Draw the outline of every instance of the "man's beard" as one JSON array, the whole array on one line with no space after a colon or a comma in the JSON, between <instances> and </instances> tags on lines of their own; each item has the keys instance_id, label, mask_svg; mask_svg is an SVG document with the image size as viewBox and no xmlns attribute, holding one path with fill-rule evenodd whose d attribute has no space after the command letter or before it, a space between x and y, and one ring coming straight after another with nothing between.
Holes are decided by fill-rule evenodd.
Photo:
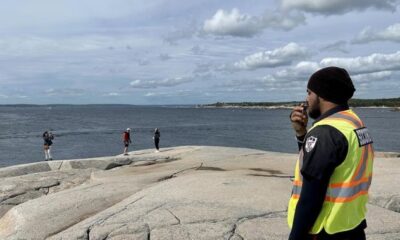
<instances>
[{"instance_id":1,"label":"man's beard","mask_svg":"<svg viewBox=\"0 0 400 240\"><path fill-rule=\"evenodd\" d=\"M319 105L320 101L318 97L316 101L313 105L314 106L309 107L309 113L308 111L309 116L313 119L316 119L321 116L321 113Z\"/></svg>"}]
</instances>

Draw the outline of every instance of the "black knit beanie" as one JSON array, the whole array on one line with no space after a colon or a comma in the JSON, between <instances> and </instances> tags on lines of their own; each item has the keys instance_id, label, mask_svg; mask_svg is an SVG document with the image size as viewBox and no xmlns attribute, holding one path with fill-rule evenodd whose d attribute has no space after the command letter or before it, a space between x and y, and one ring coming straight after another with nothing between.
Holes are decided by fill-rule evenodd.
<instances>
[{"instance_id":1,"label":"black knit beanie","mask_svg":"<svg viewBox=\"0 0 400 240\"><path fill-rule=\"evenodd\" d=\"M348 100L352 97L355 90L354 86L350 77L348 73L345 69L337 67L332 66L321 69L314 73L310 78L308 83L307 88L319 96L328 101L338 104L346 104Z\"/></svg>"}]
</instances>

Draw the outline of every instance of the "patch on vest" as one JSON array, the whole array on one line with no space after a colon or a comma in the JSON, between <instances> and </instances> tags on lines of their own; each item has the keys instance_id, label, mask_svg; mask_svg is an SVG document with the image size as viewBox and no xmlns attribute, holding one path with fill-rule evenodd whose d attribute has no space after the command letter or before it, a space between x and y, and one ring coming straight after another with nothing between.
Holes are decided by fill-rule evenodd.
<instances>
[{"instance_id":1,"label":"patch on vest","mask_svg":"<svg viewBox=\"0 0 400 240\"><path fill-rule=\"evenodd\" d=\"M317 138L312 136L311 136L307 138L305 144L305 148L306 152L310 152L315 146L317 141Z\"/></svg>"},{"instance_id":2,"label":"patch on vest","mask_svg":"<svg viewBox=\"0 0 400 240\"><path fill-rule=\"evenodd\" d=\"M354 130L356 134L359 143L359 147L360 147L373 143L373 141L369 133L369 131L366 127L362 127L364 128L361 128Z\"/></svg>"}]
</instances>

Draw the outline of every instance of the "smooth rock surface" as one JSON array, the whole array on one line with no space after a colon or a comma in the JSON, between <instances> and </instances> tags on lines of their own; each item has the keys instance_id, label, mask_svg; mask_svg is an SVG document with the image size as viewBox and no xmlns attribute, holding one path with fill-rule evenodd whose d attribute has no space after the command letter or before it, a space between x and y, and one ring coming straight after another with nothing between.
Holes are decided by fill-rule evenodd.
<instances>
[{"instance_id":1,"label":"smooth rock surface","mask_svg":"<svg viewBox=\"0 0 400 240\"><path fill-rule=\"evenodd\" d=\"M0 239L170 239L287 239L289 231L286 221L287 202L290 196L293 171L297 155L291 154L268 152L252 149L196 146L188 146L163 149L160 153L155 153L151 150L132 152L127 159L120 156L93 160L76 160L50 164L57 165L46 172L34 173L27 173L26 166L22 176L15 176L17 166L14 167L10 177L3 176L0 186L0 212L6 213L0 220ZM379 157L375 159L375 167L367 218L368 223L367 239L400 239L400 221L399 204L398 176L400 172L400 159Z\"/></svg>"}]
</instances>

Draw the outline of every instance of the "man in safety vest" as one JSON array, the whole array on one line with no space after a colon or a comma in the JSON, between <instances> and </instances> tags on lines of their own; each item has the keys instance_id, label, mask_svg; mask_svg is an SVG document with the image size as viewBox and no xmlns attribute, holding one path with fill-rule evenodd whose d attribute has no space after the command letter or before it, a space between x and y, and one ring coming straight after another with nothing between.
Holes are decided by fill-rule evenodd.
<instances>
[{"instance_id":1,"label":"man in safety vest","mask_svg":"<svg viewBox=\"0 0 400 240\"><path fill-rule=\"evenodd\" d=\"M366 226L366 206L368 199L368 190L372 180L373 158L374 154L372 144L372 139L365 125L355 113L349 109L348 100L352 97L355 90L352 80L346 70L338 67L327 67L315 72L308 81L306 103L294 108L290 116L291 121L297 137L300 153L296 166L292 192L288 208L288 223L291 229L289 240L323 239L334 240L365 240L364 230ZM316 120L307 132L308 115Z\"/></svg>"}]
</instances>

